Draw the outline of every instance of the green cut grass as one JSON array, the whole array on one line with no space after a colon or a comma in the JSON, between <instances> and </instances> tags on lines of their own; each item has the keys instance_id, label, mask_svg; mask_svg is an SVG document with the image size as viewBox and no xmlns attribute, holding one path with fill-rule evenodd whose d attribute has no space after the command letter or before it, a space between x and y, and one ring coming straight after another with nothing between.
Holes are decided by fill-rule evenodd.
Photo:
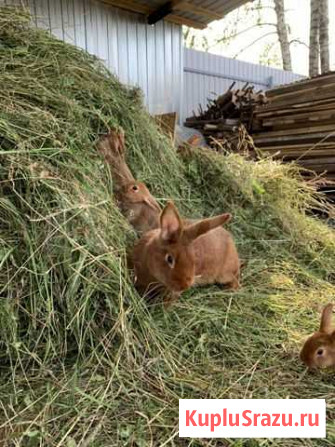
<instances>
[{"instance_id":1,"label":"green cut grass","mask_svg":"<svg viewBox=\"0 0 335 447\"><path fill-rule=\"evenodd\" d=\"M160 133L151 117L144 111L140 90L126 88L92 56L30 27L30 18L24 13L2 7L0 16L0 445L58 447L145 446L335 446L335 377L332 371L308 372L299 360L299 351L305 338L318 327L320 310L324 304L334 299L335 232L326 224L311 216L311 209L324 208L311 185L302 182L297 168L268 160L253 162L236 155L224 156L200 149L180 159L169 140ZM160 303L148 305L136 292L125 267L126 252L137 236L117 209L113 196L113 179L96 150L95 144L100 134L115 126L125 130L129 163L135 176L146 182L162 206L168 198L173 198L185 217L207 216L227 211L235 216L230 226L244 263L241 289L236 293L213 286L190 289L171 310L165 311ZM181 398L325 398L327 403L327 438L319 440L192 440L178 438L178 402Z\"/></svg>"}]
</instances>

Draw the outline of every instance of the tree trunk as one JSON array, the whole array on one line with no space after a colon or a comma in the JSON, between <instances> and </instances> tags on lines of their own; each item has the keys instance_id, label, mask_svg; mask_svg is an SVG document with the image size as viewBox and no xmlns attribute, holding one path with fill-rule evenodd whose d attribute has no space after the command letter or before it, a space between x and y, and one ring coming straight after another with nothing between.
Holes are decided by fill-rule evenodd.
<instances>
[{"instance_id":1,"label":"tree trunk","mask_svg":"<svg viewBox=\"0 0 335 447\"><path fill-rule=\"evenodd\" d=\"M328 4L328 0L320 0L320 7L319 5L320 11L320 46L321 68L321 73L325 73L330 71L329 52L329 17Z\"/></svg>"},{"instance_id":2,"label":"tree trunk","mask_svg":"<svg viewBox=\"0 0 335 447\"><path fill-rule=\"evenodd\" d=\"M277 16L277 31L281 49L283 65L284 70L292 71L292 66L290 49L290 45L288 39L288 32L286 24L285 17L284 0L274 0L276 16Z\"/></svg>"},{"instance_id":3,"label":"tree trunk","mask_svg":"<svg viewBox=\"0 0 335 447\"><path fill-rule=\"evenodd\" d=\"M315 76L319 74L319 37L320 21L320 17L319 0L311 0L310 4L311 6L310 34L310 45L309 56L309 74L311 77Z\"/></svg>"}]
</instances>

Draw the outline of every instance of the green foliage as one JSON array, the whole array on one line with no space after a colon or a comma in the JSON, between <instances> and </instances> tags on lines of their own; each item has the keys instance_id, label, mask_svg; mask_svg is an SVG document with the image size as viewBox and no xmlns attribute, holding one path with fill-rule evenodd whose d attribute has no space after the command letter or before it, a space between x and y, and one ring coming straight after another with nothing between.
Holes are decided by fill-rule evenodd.
<instances>
[{"instance_id":1,"label":"green foliage","mask_svg":"<svg viewBox=\"0 0 335 447\"><path fill-rule=\"evenodd\" d=\"M50 37L46 32L29 29L29 17L8 9L0 9L0 314L0 440L5 439L8 445L41 446L107 446L220 445L210 441L192 440L184 442L178 438L178 398L328 398L328 440L291 440L290 446L334 445L335 436L334 421L334 377L330 372L306 373L298 358L301 341L317 327L320 306L335 297L335 286L330 282L335 263L335 233L323 223L306 216L306 212L318 206L313 189L301 181L296 168L269 161L249 162L236 155L223 156L199 149L184 160L178 158L168 139L161 135L142 105L138 90L126 90L94 57ZM135 175L145 181L161 203L172 197L185 216L199 217L225 211L231 211L235 218L230 225L245 264L241 291L234 293L213 286L189 290L168 313L159 303L147 303L135 291L125 265L125 254L136 236L119 212L112 195L112 177L95 150L96 139L112 125L125 128L128 160ZM225 440L223 446L287 445L286 440L256 441Z\"/></svg>"}]
</instances>

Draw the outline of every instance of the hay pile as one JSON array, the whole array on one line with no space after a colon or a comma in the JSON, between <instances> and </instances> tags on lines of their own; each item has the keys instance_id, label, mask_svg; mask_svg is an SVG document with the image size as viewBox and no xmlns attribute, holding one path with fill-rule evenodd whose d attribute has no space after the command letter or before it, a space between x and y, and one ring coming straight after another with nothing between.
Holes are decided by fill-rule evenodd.
<instances>
[{"instance_id":1,"label":"hay pile","mask_svg":"<svg viewBox=\"0 0 335 447\"><path fill-rule=\"evenodd\" d=\"M237 155L224 156L199 150L185 160L180 160L172 147L142 108L140 92L126 89L91 56L29 27L29 18L24 14L0 9L0 323L0 438L11 439L12 445L81 446L215 445L206 441L182 442L178 437L178 398L328 398L328 440L292 440L290 446L333 445L335 441L335 407L334 376L330 371L307 375L297 356L301 342L318 324L319 305L335 298L334 274L335 256L335 233L324 224L305 216L305 212L316 205L313 189L301 182L295 168L268 161L248 162ZM211 287L189 290L169 313L159 305L148 307L134 289L124 267L125 252L136 236L116 208L112 195L112 177L93 146L98 135L109 127L119 125L125 129L131 167L136 176L147 183L163 205L165 198L173 198L185 216L210 215L225 210L235 215L231 226L242 258L246 261L241 289L237 294ZM258 441L237 443L227 440L222 445L260 445ZM261 445L288 445L285 440L275 440Z\"/></svg>"}]
</instances>

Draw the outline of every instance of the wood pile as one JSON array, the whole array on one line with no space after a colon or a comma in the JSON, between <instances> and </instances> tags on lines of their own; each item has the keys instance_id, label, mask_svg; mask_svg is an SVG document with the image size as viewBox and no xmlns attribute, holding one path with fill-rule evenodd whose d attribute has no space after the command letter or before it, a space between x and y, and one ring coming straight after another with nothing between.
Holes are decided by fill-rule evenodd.
<instances>
[{"instance_id":1,"label":"wood pile","mask_svg":"<svg viewBox=\"0 0 335 447\"><path fill-rule=\"evenodd\" d=\"M264 91L254 92L254 86L249 86L248 82L242 89L234 89L235 83L233 83L227 91L214 100L208 98L208 106L205 111L199 104L198 116L193 111L193 116L186 119L185 126L199 130L204 136L208 144L212 146L222 145L227 151L237 151L241 123L248 130L251 126L253 111L256 105L266 104L267 100Z\"/></svg>"},{"instance_id":2,"label":"wood pile","mask_svg":"<svg viewBox=\"0 0 335 447\"><path fill-rule=\"evenodd\" d=\"M267 92L268 105L256 107L254 114L251 134L256 145L264 153L285 161L295 160L301 166L318 174L324 174L324 178L335 186L335 72L309 79L296 82L288 85L275 88Z\"/></svg>"}]
</instances>

